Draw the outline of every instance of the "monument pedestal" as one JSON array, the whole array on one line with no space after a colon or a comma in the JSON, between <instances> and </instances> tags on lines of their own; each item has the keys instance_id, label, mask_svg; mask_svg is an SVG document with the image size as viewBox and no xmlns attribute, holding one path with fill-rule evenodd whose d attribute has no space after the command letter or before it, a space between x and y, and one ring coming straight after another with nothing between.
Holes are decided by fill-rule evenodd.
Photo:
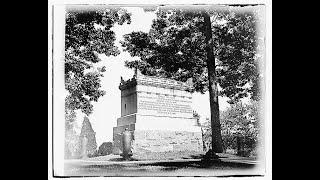
<instances>
[{"instance_id":1,"label":"monument pedestal","mask_svg":"<svg viewBox=\"0 0 320 180\"><path fill-rule=\"evenodd\" d=\"M181 151L192 151L203 152L202 132L200 127L196 125L196 120L193 116L193 112L191 107L192 101L192 94L186 90L192 86L184 83L168 79L158 78L146 76L140 74L136 74L135 77L127 81L122 81L119 87L121 91L121 117L117 119L117 127L113 127L114 154L121 154L122 150L122 134L127 127L133 134L132 152L156 152Z\"/></svg>"}]
</instances>

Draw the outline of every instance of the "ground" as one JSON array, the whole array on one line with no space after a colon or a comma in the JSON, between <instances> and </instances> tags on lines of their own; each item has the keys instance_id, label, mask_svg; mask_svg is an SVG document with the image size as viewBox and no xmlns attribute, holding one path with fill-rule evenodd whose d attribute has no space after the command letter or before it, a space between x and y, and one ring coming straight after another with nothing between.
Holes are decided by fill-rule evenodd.
<instances>
[{"instance_id":1,"label":"ground","mask_svg":"<svg viewBox=\"0 0 320 180\"><path fill-rule=\"evenodd\" d=\"M68 176L139 176L229 176L233 175L242 176L244 175L259 176L264 172L260 162L253 158L246 158L228 154L218 154L221 158L221 162L207 162L202 159L203 154L187 153L169 153L152 153L141 155L136 154L130 161L125 161L118 155L113 155L101 156L87 159L69 160L65 160L65 175Z\"/></svg>"}]
</instances>

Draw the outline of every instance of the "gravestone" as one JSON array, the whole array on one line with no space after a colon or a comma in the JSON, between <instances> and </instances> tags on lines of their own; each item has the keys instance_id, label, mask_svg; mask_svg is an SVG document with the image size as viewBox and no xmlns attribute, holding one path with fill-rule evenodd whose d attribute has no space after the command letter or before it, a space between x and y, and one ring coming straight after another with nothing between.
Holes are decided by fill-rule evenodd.
<instances>
[{"instance_id":1,"label":"gravestone","mask_svg":"<svg viewBox=\"0 0 320 180\"><path fill-rule=\"evenodd\" d=\"M114 154L121 154L122 150L122 134L127 127L133 134L132 152L156 152L181 151L192 151L203 152L203 146L201 128L197 124L197 120L193 117L192 102L192 95L188 90L192 89L192 84L180 82L174 80L143 75L137 70L134 77L126 81L121 78L121 82L119 88L121 91L121 117L117 119L117 126L113 128Z\"/></svg>"}]
</instances>

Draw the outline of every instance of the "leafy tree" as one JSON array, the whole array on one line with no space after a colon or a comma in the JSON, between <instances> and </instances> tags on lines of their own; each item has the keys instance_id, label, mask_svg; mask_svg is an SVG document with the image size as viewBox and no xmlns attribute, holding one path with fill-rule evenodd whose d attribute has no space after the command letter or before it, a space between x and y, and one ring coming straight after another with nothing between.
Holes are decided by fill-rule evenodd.
<instances>
[{"instance_id":1,"label":"leafy tree","mask_svg":"<svg viewBox=\"0 0 320 180\"><path fill-rule=\"evenodd\" d=\"M92 114L93 108L92 101L98 101L99 98L105 94L105 91L101 90L101 79L106 68L93 66L100 61L99 54L103 54L107 56L117 56L120 52L113 42L116 40L115 35L111 28L116 24L131 23L130 14L123 9L117 8L105 8L77 9L76 10L72 8L67 9L65 25L65 88L69 93L65 100L65 110L66 136L65 140L66 146L66 151L75 152L79 151L79 138L74 131L73 126L76 116L75 110L80 110L87 115Z\"/></svg>"},{"instance_id":2,"label":"leafy tree","mask_svg":"<svg viewBox=\"0 0 320 180\"><path fill-rule=\"evenodd\" d=\"M249 104L243 104L242 102L238 102L233 104L228 108L224 111L220 112L221 127L221 131L223 144L223 149L225 150L230 149L236 151L238 150L237 138L238 136L242 140L241 145L245 148L244 152L248 155L253 152L255 152L259 143L261 146L262 138L260 131L262 125L260 118L261 106L258 104L261 102L252 100ZM211 146L211 134L210 121L208 117L202 125L204 131L204 135L203 137L204 141L207 145Z\"/></svg>"},{"instance_id":3,"label":"leafy tree","mask_svg":"<svg viewBox=\"0 0 320 180\"><path fill-rule=\"evenodd\" d=\"M131 23L130 14L124 10L119 8L99 8L87 10L82 9L76 10L70 8L66 14L65 37L65 87L69 94L66 98L66 108L73 111L79 109L88 116L93 111L92 101L98 101L99 97L104 95L105 91L101 90L100 77L102 77L105 70L105 66L97 68L93 65L100 61L99 54L104 54L107 56L117 56L120 52L113 42L116 40L115 35L111 28L116 24Z\"/></svg>"},{"instance_id":4,"label":"leafy tree","mask_svg":"<svg viewBox=\"0 0 320 180\"><path fill-rule=\"evenodd\" d=\"M189 9L181 9L159 8L156 13L157 17L153 22L152 26L149 33L139 32L133 32L124 36L124 40L122 43L124 50L129 52L131 56L136 56L141 58L138 60L126 62L126 66L130 68L138 68L143 74L155 76L166 77L181 81L187 81L188 78L192 78L194 86L194 90L203 93L209 90L211 115L212 145L213 152L222 152L221 127L219 117L219 110L218 95L223 95L231 98L230 103L234 103L243 97L251 95L251 98L256 98L259 79L258 68L259 57L256 55L257 37L255 22L258 20L252 10L244 13L236 13L230 10L222 10L216 11L208 8L188 10ZM219 94L218 90L218 83L222 89Z\"/></svg>"},{"instance_id":5,"label":"leafy tree","mask_svg":"<svg viewBox=\"0 0 320 180\"><path fill-rule=\"evenodd\" d=\"M259 142L261 142L261 136L259 132L261 128L259 122L260 122L259 113L259 101L252 101L250 104L246 105L239 102L234 104L229 108L221 114L222 131L222 135L225 146L225 148L237 149L236 137L241 137L242 141L241 143L244 147L248 153L255 150Z\"/></svg>"}]
</instances>

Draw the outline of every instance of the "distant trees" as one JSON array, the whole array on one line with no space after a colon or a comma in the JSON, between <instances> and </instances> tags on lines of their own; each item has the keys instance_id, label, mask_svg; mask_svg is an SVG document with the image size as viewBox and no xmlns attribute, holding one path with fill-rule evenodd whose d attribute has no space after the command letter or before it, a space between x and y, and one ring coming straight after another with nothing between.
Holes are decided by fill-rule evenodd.
<instances>
[{"instance_id":1,"label":"distant trees","mask_svg":"<svg viewBox=\"0 0 320 180\"><path fill-rule=\"evenodd\" d=\"M89 117L84 117L84 118L81 129L80 135L77 134L74 129L68 129L65 134L65 157L66 159L71 158L79 158L83 156L84 154L89 157L90 156L95 155L97 150L97 145L96 140L95 133L88 118Z\"/></svg>"},{"instance_id":2,"label":"distant trees","mask_svg":"<svg viewBox=\"0 0 320 180\"><path fill-rule=\"evenodd\" d=\"M76 134L75 130L71 129L65 132L65 159L78 158L80 154L81 148L79 141L79 135Z\"/></svg>"},{"instance_id":3,"label":"distant trees","mask_svg":"<svg viewBox=\"0 0 320 180\"><path fill-rule=\"evenodd\" d=\"M66 159L78 157L80 149L79 141L79 137L76 132L75 130L76 122L76 113L73 111L66 108L65 109L65 119L65 157Z\"/></svg>"},{"instance_id":4,"label":"distant trees","mask_svg":"<svg viewBox=\"0 0 320 180\"><path fill-rule=\"evenodd\" d=\"M260 114L261 110L261 106L258 101L252 101L248 104L244 104L240 102L233 104L228 108L224 111L222 111L220 116L221 122L222 138L224 150L226 151L230 150L237 153L238 155L247 156L252 155L256 155L258 145L261 145L262 140L262 136L260 131L261 127L261 119ZM208 119L203 125L205 130L204 137L205 141L210 143L210 122Z\"/></svg>"}]
</instances>

